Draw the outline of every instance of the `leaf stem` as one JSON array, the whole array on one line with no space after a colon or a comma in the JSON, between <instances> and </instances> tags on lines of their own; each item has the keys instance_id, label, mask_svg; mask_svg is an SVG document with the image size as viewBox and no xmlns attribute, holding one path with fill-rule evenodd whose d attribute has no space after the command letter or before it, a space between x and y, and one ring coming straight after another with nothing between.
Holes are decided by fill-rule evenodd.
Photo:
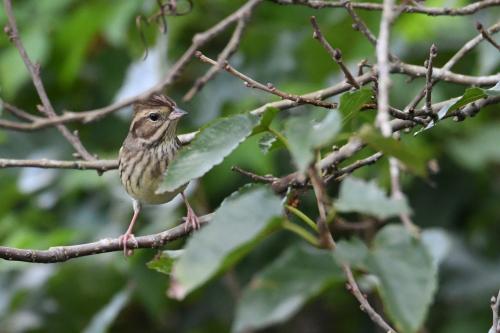
<instances>
[{"instance_id":1,"label":"leaf stem","mask_svg":"<svg viewBox=\"0 0 500 333\"><path fill-rule=\"evenodd\" d=\"M272 133L274 135L284 144L287 149L289 148L289 144L288 141L285 136L278 131L270 127L268 127L268 131Z\"/></svg>"},{"instance_id":2,"label":"leaf stem","mask_svg":"<svg viewBox=\"0 0 500 333\"><path fill-rule=\"evenodd\" d=\"M287 220L284 220L282 224L283 228L292 232L296 234L305 240L312 245L316 247L320 246L318 239L304 228Z\"/></svg>"},{"instance_id":3,"label":"leaf stem","mask_svg":"<svg viewBox=\"0 0 500 333\"><path fill-rule=\"evenodd\" d=\"M285 208L308 225L314 230L317 232L318 230L316 223L310 218L300 210L294 207L289 205L285 205Z\"/></svg>"}]
</instances>

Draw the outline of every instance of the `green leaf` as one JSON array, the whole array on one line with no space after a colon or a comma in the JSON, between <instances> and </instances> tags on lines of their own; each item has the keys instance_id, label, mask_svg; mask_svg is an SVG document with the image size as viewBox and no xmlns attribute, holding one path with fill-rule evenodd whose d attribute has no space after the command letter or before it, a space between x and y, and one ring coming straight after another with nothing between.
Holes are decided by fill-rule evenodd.
<instances>
[{"instance_id":1,"label":"green leaf","mask_svg":"<svg viewBox=\"0 0 500 333\"><path fill-rule=\"evenodd\" d=\"M336 265L331 252L303 245L294 245L285 250L279 257L253 278L250 284L246 286L237 307L235 320L232 328L232 332L243 332L249 330L256 330L285 321L291 317L311 298L333 283L343 281L344 277L338 265Z\"/></svg>"},{"instance_id":2,"label":"green leaf","mask_svg":"<svg viewBox=\"0 0 500 333\"><path fill-rule=\"evenodd\" d=\"M171 274L174 263L179 259L184 252L184 250L166 250L161 252L160 256L157 256L147 263L147 267L155 270L159 272L167 275Z\"/></svg>"},{"instance_id":3,"label":"green leaf","mask_svg":"<svg viewBox=\"0 0 500 333\"><path fill-rule=\"evenodd\" d=\"M159 187L158 191L173 191L191 180L202 176L214 166L218 164L238 146L251 132L253 128L258 122L258 117L250 114L240 114L225 118L221 118L201 129L194 139L193 142L179 151L176 157L168 167L163 184Z\"/></svg>"},{"instance_id":4,"label":"green leaf","mask_svg":"<svg viewBox=\"0 0 500 333\"><path fill-rule=\"evenodd\" d=\"M189 240L185 248L185 252L174 266L173 273L174 278L183 294L187 294L204 283L217 273L239 260L271 225L275 218L282 214L281 200L268 187L254 186L247 190L238 192L226 199L218 210L210 224L194 234Z\"/></svg>"},{"instance_id":5,"label":"green leaf","mask_svg":"<svg viewBox=\"0 0 500 333\"><path fill-rule=\"evenodd\" d=\"M485 90L482 89L477 87L472 87L474 88L468 88L465 92L463 96L457 101L448 109L448 113L458 109L466 105L482 98L487 97Z\"/></svg>"},{"instance_id":6,"label":"green leaf","mask_svg":"<svg viewBox=\"0 0 500 333\"><path fill-rule=\"evenodd\" d=\"M372 101L372 97L373 91L369 88L362 88L353 92L346 92L340 97L339 112L344 116L346 120L349 119L354 118L361 109L362 106Z\"/></svg>"},{"instance_id":7,"label":"green leaf","mask_svg":"<svg viewBox=\"0 0 500 333\"><path fill-rule=\"evenodd\" d=\"M437 268L431 256L422 242L412 237L402 225L390 225L385 227L376 235L373 248L368 260L368 265L370 272L378 276L380 281L379 290L386 312L402 333L415 333L421 327L426 317L429 307L432 303L437 283Z\"/></svg>"},{"instance_id":8,"label":"green leaf","mask_svg":"<svg viewBox=\"0 0 500 333\"><path fill-rule=\"evenodd\" d=\"M267 107L263 114L262 115L259 122L259 125L254 128L251 135L267 131L271 123L276 115L280 110L280 109L273 107Z\"/></svg>"},{"instance_id":9,"label":"green leaf","mask_svg":"<svg viewBox=\"0 0 500 333\"><path fill-rule=\"evenodd\" d=\"M314 150L325 146L332 142L340 130L341 126L341 116L337 111L320 109L316 108L304 115L290 117L285 124L285 134L288 139L290 152L296 164L301 172L305 171L314 158Z\"/></svg>"},{"instance_id":10,"label":"green leaf","mask_svg":"<svg viewBox=\"0 0 500 333\"><path fill-rule=\"evenodd\" d=\"M130 298L131 292L131 288L126 288L115 295L109 303L102 309L98 312L94 316L89 324L83 331L85 333L102 333L107 332L113 322L116 318L120 312L127 304Z\"/></svg>"},{"instance_id":11,"label":"green leaf","mask_svg":"<svg viewBox=\"0 0 500 333\"><path fill-rule=\"evenodd\" d=\"M339 198L336 202L335 206L338 211L343 212L356 212L376 216L377 218L384 219L402 214L406 214L410 213L410 209L404 197L401 199L394 199L387 197L383 190L373 182L367 182L363 180L352 177L348 177L341 183L340 187Z\"/></svg>"},{"instance_id":12,"label":"green leaf","mask_svg":"<svg viewBox=\"0 0 500 333\"><path fill-rule=\"evenodd\" d=\"M366 265L365 263L368 253L368 248L362 240L356 237L351 238L353 239L347 240L343 239L337 242L336 248L334 252L334 257L339 264L346 264L352 267L360 268L361 269L365 269Z\"/></svg>"},{"instance_id":13,"label":"green leaf","mask_svg":"<svg viewBox=\"0 0 500 333\"><path fill-rule=\"evenodd\" d=\"M410 170L418 176L425 177L427 173L425 157L415 151L410 150L409 148L404 146L402 142L394 139L384 137L380 134L372 127L368 125L366 125L361 128L359 135L366 144L377 150L381 151L386 154L397 158L401 162Z\"/></svg>"}]
</instances>

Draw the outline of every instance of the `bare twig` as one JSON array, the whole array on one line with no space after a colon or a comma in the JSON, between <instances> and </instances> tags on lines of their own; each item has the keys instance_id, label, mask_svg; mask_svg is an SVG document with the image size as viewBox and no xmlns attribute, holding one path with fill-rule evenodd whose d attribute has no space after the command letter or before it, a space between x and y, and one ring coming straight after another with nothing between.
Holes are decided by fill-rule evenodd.
<instances>
[{"instance_id":1,"label":"bare twig","mask_svg":"<svg viewBox=\"0 0 500 333\"><path fill-rule=\"evenodd\" d=\"M0 258L5 260L18 261L37 263L48 263L63 262L75 258L93 255L103 253L123 251L123 246L119 238L107 238L96 242L67 246L62 246L52 247L47 250L22 249L0 246ZM144 248L160 248L170 242L186 236L191 232L193 227L190 223L184 223L168 230L155 234L145 236L135 237L136 241L129 240L127 247L131 249ZM206 223L212 219L212 214L208 214L200 217L200 223Z\"/></svg>"},{"instance_id":2,"label":"bare twig","mask_svg":"<svg viewBox=\"0 0 500 333\"><path fill-rule=\"evenodd\" d=\"M354 7L352 3L348 1L347 0L344 5L354 22L353 27L356 30L361 32L368 40L372 45L376 47L377 43L377 39L375 36L363 21L357 14L354 10L353 7Z\"/></svg>"},{"instance_id":3,"label":"bare twig","mask_svg":"<svg viewBox=\"0 0 500 333\"><path fill-rule=\"evenodd\" d=\"M493 316L492 323L492 327L490 331L490 332L495 333L500 333L499 310L500 312L500 291L499 291L497 296L492 296L490 301L492 312L492 318Z\"/></svg>"},{"instance_id":4,"label":"bare twig","mask_svg":"<svg viewBox=\"0 0 500 333\"><path fill-rule=\"evenodd\" d=\"M196 51L224 31L235 22L246 15L246 13L251 11L263 1L261 0L249 0L240 8L207 30L194 36L191 45L170 69L159 83L147 90L135 96L130 97L123 100L104 107L88 111L74 112L66 112L68 117L78 118L87 123L101 118L122 108L130 105L137 101L145 99L151 95L160 92L170 85L179 77L181 73L190 61Z\"/></svg>"},{"instance_id":5,"label":"bare twig","mask_svg":"<svg viewBox=\"0 0 500 333\"><path fill-rule=\"evenodd\" d=\"M65 161L45 159L35 160L27 160L5 159L0 159L0 168L28 167L35 168L52 168L67 169L90 170L96 170L102 172L119 168L118 167L118 160L105 160L83 161L78 160L74 161Z\"/></svg>"},{"instance_id":6,"label":"bare twig","mask_svg":"<svg viewBox=\"0 0 500 333\"><path fill-rule=\"evenodd\" d=\"M423 14L431 16L459 16L470 15L480 10L491 7L500 5L500 0L483 0L458 8L413 6L407 5L399 6L395 6L394 9L403 13L414 13ZM273 2L282 5L302 5L317 9L328 8L339 8L345 6L345 1L310 0L270 0ZM353 2L352 7L358 9L376 11L382 11L384 6L378 3L364 2Z\"/></svg>"},{"instance_id":7,"label":"bare twig","mask_svg":"<svg viewBox=\"0 0 500 333\"><path fill-rule=\"evenodd\" d=\"M322 178L314 165L309 167L308 172L309 177L316 197L319 214L319 217L317 221L317 225L320 239L320 246L325 248L334 250L336 246L335 242L328 227L327 220L327 212L328 198Z\"/></svg>"},{"instance_id":8,"label":"bare twig","mask_svg":"<svg viewBox=\"0 0 500 333\"><path fill-rule=\"evenodd\" d=\"M40 76L40 68L38 64L36 65L32 63L28 55L20 38L15 18L13 14L11 0L4 0L4 6L8 21L8 25L4 29L7 34L16 47L28 71L29 72L35 88L43 105L39 110L49 118L57 116L48 96ZM97 159L87 151L76 134L71 133L64 125L60 124L56 126L61 133L74 148L76 151L83 159L91 161Z\"/></svg>"},{"instance_id":9,"label":"bare twig","mask_svg":"<svg viewBox=\"0 0 500 333\"><path fill-rule=\"evenodd\" d=\"M198 78L192 88L184 95L183 100L188 101L192 99L205 85L208 81L212 79L219 71L227 60L235 53L238 48L246 26L247 25L249 16L251 13L249 12L246 16L239 19L236 27L227 45L219 55L217 60L218 66L212 66L202 77Z\"/></svg>"},{"instance_id":10,"label":"bare twig","mask_svg":"<svg viewBox=\"0 0 500 333\"><path fill-rule=\"evenodd\" d=\"M342 268L347 278L347 288L359 302L361 310L367 313L372 321L382 328L384 332L389 333L396 333L396 330L394 329L388 324L385 321L373 308L367 300L361 291L355 279L351 269L348 265L344 264Z\"/></svg>"},{"instance_id":11,"label":"bare twig","mask_svg":"<svg viewBox=\"0 0 500 333\"><path fill-rule=\"evenodd\" d=\"M313 38L317 39L321 45L322 45L332 58L339 66L344 74L348 83L349 83L354 87L359 89L360 85L356 81L345 64L343 64L341 51L338 49L334 49L328 42L324 37L314 16L311 16L310 20L313 27Z\"/></svg>"},{"instance_id":12,"label":"bare twig","mask_svg":"<svg viewBox=\"0 0 500 333\"><path fill-rule=\"evenodd\" d=\"M393 133L390 125L389 108L389 94L390 80L389 75L390 71L389 60L389 32L392 21L394 0L384 0L382 16L380 26L380 31L378 41L376 45L376 49L378 73L378 96L377 100L378 110L376 122L380 129L383 136L388 137Z\"/></svg>"},{"instance_id":13,"label":"bare twig","mask_svg":"<svg viewBox=\"0 0 500 333\"><path fill-rule=\"evenodd\" d=\"M292 94L284 92L278 89L270 83L268 83L265 85L255 80L240 72L226 62L222 67L225 71L242 80L247 87L252 88L258 89L278 96L283 99L287 99L296 103L296 105L305 104L310 104L331 109L337 107L336 103L332 103L324 102L319 99L313 99L306 97ZM218 63L214 60L206 56L199 51L195 55L203 62L208 63L214 66L218 66Z\"/></svg>"},{"instance_id":14,"label":"bare twig","mask_svg":"<svg viewBox=\"0 0 500 333\"><path fill-rule=\"evenodd\" d=\"M246 170L244 170L237 166L232 166L231 170L239 173L249 178L253 181L255 182L266 183L271 183L277 180L278 178L271 175L269 175L261 176Z\"/></svg>"},{"instance_id":15,"label":"bare twig","mask_svg":"<svg viewBox=\"0 0 500 333\"><path fill-rule=\"evenodd\" d=\"M500 45L493 39L488 30L485 30L483 26L480 22L477 22L476 25L476 29L480 32L484 39L485 39L493 45L496 49L500 51Z\"/></svg>"},{"instance_id":16,"label":"bare twig","mask_svg":"<svg viewBox=\"0 0 500 333\"><path fill-rule=\"evenodd\" d=\"M427 62L427 70L425 90L426 103L425 104L426 110L429 114L433 115L432 108L432 88L433 84L432 79L433 65L433 60L436 56L437 54L437 50L436 45L432 44Z\"/></svg>"}]
</instances>

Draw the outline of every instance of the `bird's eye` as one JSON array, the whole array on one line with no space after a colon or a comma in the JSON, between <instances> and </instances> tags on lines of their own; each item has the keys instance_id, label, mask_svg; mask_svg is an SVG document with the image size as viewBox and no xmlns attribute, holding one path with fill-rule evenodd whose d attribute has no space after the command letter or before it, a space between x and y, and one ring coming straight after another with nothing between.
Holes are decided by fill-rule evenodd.
<instances>
[{"instance_id":1,"label":"bird's eye","mask_svg":"<svg viewBox=\"0 0 500 333\"><path fill-rule=\"evenodd\" d=\"M155 121L159 120L160 117L158 113L150 113L149 116L148 116L151 121Z\"/></svg>"}]
</instances>

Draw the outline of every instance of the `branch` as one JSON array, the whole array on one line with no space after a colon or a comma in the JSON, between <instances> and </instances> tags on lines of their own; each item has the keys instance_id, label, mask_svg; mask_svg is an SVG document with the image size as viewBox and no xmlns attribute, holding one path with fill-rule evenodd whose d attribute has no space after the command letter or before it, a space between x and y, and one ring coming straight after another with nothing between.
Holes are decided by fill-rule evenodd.
<instances>
[{"instance_id":1,"label":"branch","mask_svg":"<svg viewBox=\"0 0 500 333\"><path fill-rule=\"evenodd\" d=\"M104 107L87 111L75 112L67 111L68 117L76 117L80 119L85 123L91 122L101 118L122 108L144 99L155 93L159 93L176 80L187 65L191 60L196 51L224 31L231 25L245 16L250 12L263 1L261 0L249 0L240 8L204 32L195 34L190 46L171 68L166 74L162 81L151 88L135 96L127 98L123 100Z\"/></svg>"},{"instance_id":2,"label":"branch","mask_svg":"<svg viewBox=\"0 0 500 333\"><path fill-rule=\"evenodd\" d=\"M119 168L118 167L118 160L105 160L83 161L78 160L74 161L65 161L45 159L35 160L27 160L5 159L0 159L0 168L26 167L41 168L52 168L67 169L90 170L96 170L102 172Z\"/></svg>"},{"instance_id":3,"label":"branch","mask_svg":"<svg viewBox=\"0 0 500 333\"><path fill-rule=\"evenodd\" d=\"M376 50L378 73L378 95L377 99L378 111L376 119L376 122L380 129L383 136L388 137L393 133L390 125L389 106L389 92L390 80L389 75L390 71L389 60L389 41L390 25L392 24L394 0L384 0L382 16L380 26L380 31L378 41L376 45Z\"/></svg>"},{"instance_id":4,"label":"branch","mask_svg":"<svg viewBox=\"0 0 500 333\"><path fill-rule=\"evenodd\" d=\"M477 22L476 25L476 29L480 32L484 39L485 39L493 45L496 49L500 51L500 46L492 37L489 31L484 29L483 25L479 22Z\"/></svg>"},{"instance_id":5,"label":"branch","mask_svg":"<svg viewBox=\"0 0 500 333\"><path fill-rule=\"evenodd\" d=\"M279 90L270 83L268 83L265 85L255 80L240 72L226 62L225 62L222 67L225 71L234 76L242 80L246 87L253 88L267 92L275 95L283 99L289 100L294 102L298 105L305 104L309 104L327 108L331 109L336 107L338 105L336 103L332 103L324 102L319 99L313 99L306 97L292 94L284 92ZM195 55L203 62L210 64L214 66L219 66L217 62L198 51Z\"/></svg>"},{"instance_id":6,"label":"branch","mask_svg":"<svg viewBox=\"0 0 500 333\"><path fill-rule=\"evenodd\" d=\"M309 167L308 173L316 198L319 213L319 217L317 223L318 230L320 239L320 245L324 248L333 250L337 247L328 227L327 214L327 208L328 196L327 196L323 180L318 171L314 165Z\"/></svg>"},{"instance_id":7,"label":"branch","mask_svg":"<svg viewBox=\"0 0 500 333\"><path fill-rule=\"evenodd\" d=\"M360 86L356 81L353 76L345 65L342 60L342 52L338 49L334 49L328 42L324 37L322 33L316 20L315 16L311 16L310 20L313 27L314 32L313 33L313 37L322 45L332 58L340 67L346 78L347 82L351 84L351 85L359 90Z\"/></svg>"},{"instance_id":8,"label":"branch","mask_svg":"<svg viewBox=\"0 0 500 333\"><path fill-rule=\"evenodd\" d=\"M240 44L243 33L247 25L249 16L247 16L238 20L237 25L227 45L219 55L217 60L218 66L213 66L200 78L198 78L193 86L183 97L183 101L189 101L204 87L206 83L214 77L228 60L236 51Z\"/></svg>"},{"instance_id":9,"label":"branch","mask_svg":"<svg viewBox=\"0 0 500 333\"><path fill-rule=\"evenodd\" d=\"M376 312L367 300L361 291L354 277L351 269L348 265L344 264L342 268L347 278L348 282L346 286L349 291L353 294L360 304L360 307L362 311L367 313L372 321L382 328L384 332L391 333L398 333L390 325L386 323L384 319Z\"/></svg>"},{"instance_id":10,"label":"branch","mask_svg":"<svg viewBox=\"0 0 500 333\"><path fill-rule=\"evenodd\" d=\"M37 263L48 263L63 262L75 258L103 253L123 251L123 245L120 244L120 238L107 238L96 242L67 246L62 246L52 247L46 250L22 249L0 246L0 258L7 260ZM136 242L129 240L127 247L131 249L146 248L160 248L170 242L186 236L193 230L191 224L182 224L162 232L145 236L136 237ZM200 217L200 223L206 223L212 219L212 214L208 214Z\"/></svg>"},{"instance_id":11,"label":"branch","mask_svg":"<svg viewBox=\"0 0 500 333\"><path fill-rule=\"evenodd\" d=\"M37 92L43 105L44 106L38 109L49 118L57 116L44 88L44 86L40 76L40 68L38 64L34 65L31 61L20 38L15 18L13 14L11 0L4 0L5 11L8 19L8 24L4 29L9 38L9 40L13 42L17 49L30 75ZM87 151L75 133L71 133L64 125L60 124L56 126L61 133L74 148L83 159L91 161L97 159Z\"/></svg>"},{"instance_id":12,"label":"branch","mask_svg":"<svg viewBox=\"0 0 500 333\"><path fill-rule=\"evenodd\" d=\"M492 319L492 327L489 332L494 333L500 333L499 319L500 303L500 291L499 291L497 296L492 296L490 301L491 305L493 321Z\"/></svg>"},{"instance_id":13,"label":"branch","mask_svg":"<svg viewBox=\"0 0 500 333\"><path fill-rule=\"evenodd\" d=\"M412 13L423 14L431 16L464 16L473 14L480 10L491 7L500 5L500 0L486 0L482 1L479 1L460 8L437 7L411 6L407 5L395 6L394 9L402 13ZM301 5L316 9L331 8L339 8L345 6L345 1L299 0L270 0L275 3L282 5ZM351 5L357 9L372 11L383 11L383 5L376 3L360 2L356 2Z\"/></svg>"}]
</instances>

